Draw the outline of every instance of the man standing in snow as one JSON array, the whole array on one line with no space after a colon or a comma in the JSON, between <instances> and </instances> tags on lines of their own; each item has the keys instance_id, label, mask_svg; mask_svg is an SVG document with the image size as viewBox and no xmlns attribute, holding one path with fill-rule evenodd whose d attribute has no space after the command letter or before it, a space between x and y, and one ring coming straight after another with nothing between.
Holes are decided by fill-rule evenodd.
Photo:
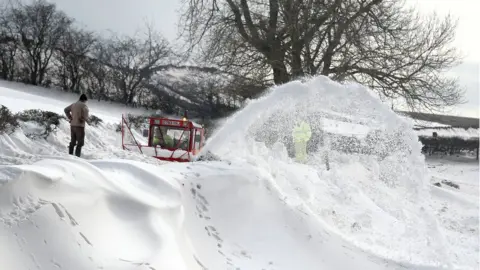
<instances>
[{"instance_id":1,"label":"man standing in snow","mask_svg":"<svg viewBox=\"0 0 480 270\"><path fill-rule=\"evenodd\" d=\"M81 149L84 144L85 132L85 124L88 120L89 116L89 110L86 104L87 100L87 96L83 93L78 101L66 107L64 111L70 122L71 130L71 140L69 146L69 154L73 156L75 144L77 146L75 150L75 156L80 157L81 153Z\"/></svg>"}]
</instances>

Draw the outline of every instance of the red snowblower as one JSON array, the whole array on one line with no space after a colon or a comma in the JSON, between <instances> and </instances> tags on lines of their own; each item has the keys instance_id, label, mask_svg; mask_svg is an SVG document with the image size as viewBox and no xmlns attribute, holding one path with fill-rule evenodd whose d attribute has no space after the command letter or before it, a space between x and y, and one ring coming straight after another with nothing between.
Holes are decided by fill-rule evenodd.
<instances>
[{"instance_id":1,"label":"red snowblower","mask_svg":"<svg viewBox=\"0 0 480 270\"><path fill-rule=\"evenodd\" d=\"M182 119L176 119L157 117L149 117L145 127L143 136L139 135L134 129L132 129L124 115L122 115L121 133L122 135L122 147L124 150L135 151L154 157L161 160L175 162L192 162L201 150L205 142L204 129L200 124L190 121L185 117ZM138 138L142 137L142 141Z\"/></svg>"}]
</instances>

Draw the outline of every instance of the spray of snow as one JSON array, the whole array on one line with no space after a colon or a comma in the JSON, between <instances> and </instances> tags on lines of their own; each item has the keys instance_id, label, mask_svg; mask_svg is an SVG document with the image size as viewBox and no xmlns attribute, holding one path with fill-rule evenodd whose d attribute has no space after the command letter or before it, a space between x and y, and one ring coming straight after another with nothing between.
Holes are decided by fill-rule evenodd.
<instances>
[{"instance_id":1,"label":"spray of snow","mask_svg":"<svg viewBox=\"0 0 480 270\"><path fill-rule=\"evenodd\" d=\"M402 119L370 94L369 90L357 84L340 85L323 76L303 82L298 81L274 88L264 97L253 101L228 121L207 143L205 150L227 159L236 160L240 159L256 165L271 176L270 180L287 203L294 207L301 207L314 214L322 225L346 238L362 248L391 259L429 264L433 262L448 263L443 238L429 205L428 177L423 157L420 152L421 146L412 129L412 124ZM292 162L282 145L276 141L270 149L265 146L285 134L291 134L295 121L308 120L313 131L324 129L324 118L339 116L345 119L355 119L363 124L364 130L368 130L372 140L365 140L363 148L371 150L372 155L337 152L329 146L340 140L342 136L350 136L351 130L340 129L325 136L330 139L330 144L324 145L316 151L306 167ZM331 170L327 171L322 161L326 150L330 156Z\"/></svg>"}]
</instances>

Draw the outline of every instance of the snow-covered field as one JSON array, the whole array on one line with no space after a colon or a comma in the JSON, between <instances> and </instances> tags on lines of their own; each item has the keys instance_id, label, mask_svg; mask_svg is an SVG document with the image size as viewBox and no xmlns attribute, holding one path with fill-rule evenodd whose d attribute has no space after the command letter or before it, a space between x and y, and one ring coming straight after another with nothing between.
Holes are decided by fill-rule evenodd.
<instances>
[{"instance_id":1,"label":"snow-covered field","mask_svg":"<svg viewBox=\"0 0 480 270\"><path fill-rule=\"evenodd\" d=\"M29 109L49 110L63 115L63 109L70 104L77 101L80 95L74 95L70 93L59 91L53 91L49 89L0 80L0 103L8 107L12 112L16 112ZM146 111L142 109L127 108L126 106L118 104L102 102L95 100L89 100L88 105L92 113L106 122L115 123L119 123L121 118L121 114L129 113L139 115Z\"/></svg>"},{"instance_id":2,"label":"snow-covered field","mask_svg":"<svg viewBox=\"0 0 480 270\"><path fill-rule=\"evenodd\" d=\"M432 197L432 206L435 212L444 236L451 248L448 249L448 257L453 258L461 263L463 269L479 269L479 251L480 247L479 234L479 164L475 157L463 156L446 156L442 157L429 157L427 160L428 167L431 173L431 184L440 183L441 188L435 185L431 185L430 189ZM458 189L447 184L452 183L458 185Z\"/></svg>"},{"instance_id":3,"label":"snow-covered field","mask_svg":"<svg viewBox=\"0 0 480 270\"><path fill-rule=\"evenodd\" d=\"M106 121L98 127L87 126L86 144L83 151L84 159L68 156L69 125L63 120L57 132L46 139L29 139L25 134L34 127L34 123L23 123L16 133L0 135L0 269L173 269L303 269L479 269L479 224L478 161L464 158L424 158L420 153L421 146L411 128L412 124L397 116L359 85L338 85L322 76L303 82L293 82L276 88L264 97L251 102L241 111L226 121L208 141L206 149L222 157L224 161L181 163L163 163L140 154L120 150L120 136L114 126L128 109L118 105L89 102L92 113ZM319 111L328 111L371 120L371 125L362 126L362 133L379 129L384 131L370 147L380 149L389 147L389 155L383 158L372 155L336 152L324 146L311 156L307 164L297 164L289 158L283 145L275 142L270 148L255 139L274 127ZM62 113L64 107L78 98L69 94L53 95L47 90L36 92L3 82L0 91L0 103L15 112L35 108ZM340 133L343 126L320 120L319 125ZM289 119L268 124L271 115L287 114ZM326 170L323 159L325 152L329 153L330 170ZM443 179L459 184L459 189L448 186Z\"/></svg>"}]
</instances>

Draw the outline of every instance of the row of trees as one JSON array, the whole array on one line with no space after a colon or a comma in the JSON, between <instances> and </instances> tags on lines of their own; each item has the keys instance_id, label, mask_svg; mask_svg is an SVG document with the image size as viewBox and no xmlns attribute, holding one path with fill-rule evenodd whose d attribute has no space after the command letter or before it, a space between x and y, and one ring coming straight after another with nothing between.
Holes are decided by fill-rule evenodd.
<instances>
[{"instance_id":1,"label":"row of trees","mask_svg":"<svg viewBox=\"0 0 480 270\"><path fill-rule=\"evenodd\" d=\"M255 97L270 85L282 83L307 75L323 74L339 81L353 80L369 86L382 96L393 99L400 98L412 107L439 108L460 103L462 96L457 80L445 77L442 73L458 63L458 55L451 45L455 31L455 22L450 18L420 17L398 0L184 0L181 30L190 50L182 53L173 50L168 42L151 27L146 27L145 35L132 37L112 35L108 38L103 38L90 31L79 28L71 18L44 0L39 0L24 4L11 2L0 10L0 75L4 80L19 81L34 85L59 88L77 93L86 92L91 98L121 102L128 105L160 109L168 113L186 109L204 116L221 116L238 108L246 98ZM202 64L201 66L184 66L181 61L188 58Z\"/></svg>"},{"instance_id":2,"label":"row of trees","mask_svg":"<svg viewBox=\"0 0 480 270\"><path fill-rule=\"evenodd\" d=\"M144 34L132 37L112 35L107 38L103 38L93 32L77 27L74 20L45 0L40 0L25 4L19 2L6 4L0 11L0 75L3 80L18 81L28 84L61 89L76 93L86 93L90 98L119 102L132 106L143 106L152 109L160 109L167 113L175 113L188 109L203 116L221 116L237 108L245 97L233 93L229 89L242 87L237 78L221 73L217 69L185 66L181 65L181 56L173 50L167 41L150 27L146 27ZM221 80L210 80L211 76L222 76ZM175 72L181 74L176 77Z\"/></svg>"}]
</instances>

